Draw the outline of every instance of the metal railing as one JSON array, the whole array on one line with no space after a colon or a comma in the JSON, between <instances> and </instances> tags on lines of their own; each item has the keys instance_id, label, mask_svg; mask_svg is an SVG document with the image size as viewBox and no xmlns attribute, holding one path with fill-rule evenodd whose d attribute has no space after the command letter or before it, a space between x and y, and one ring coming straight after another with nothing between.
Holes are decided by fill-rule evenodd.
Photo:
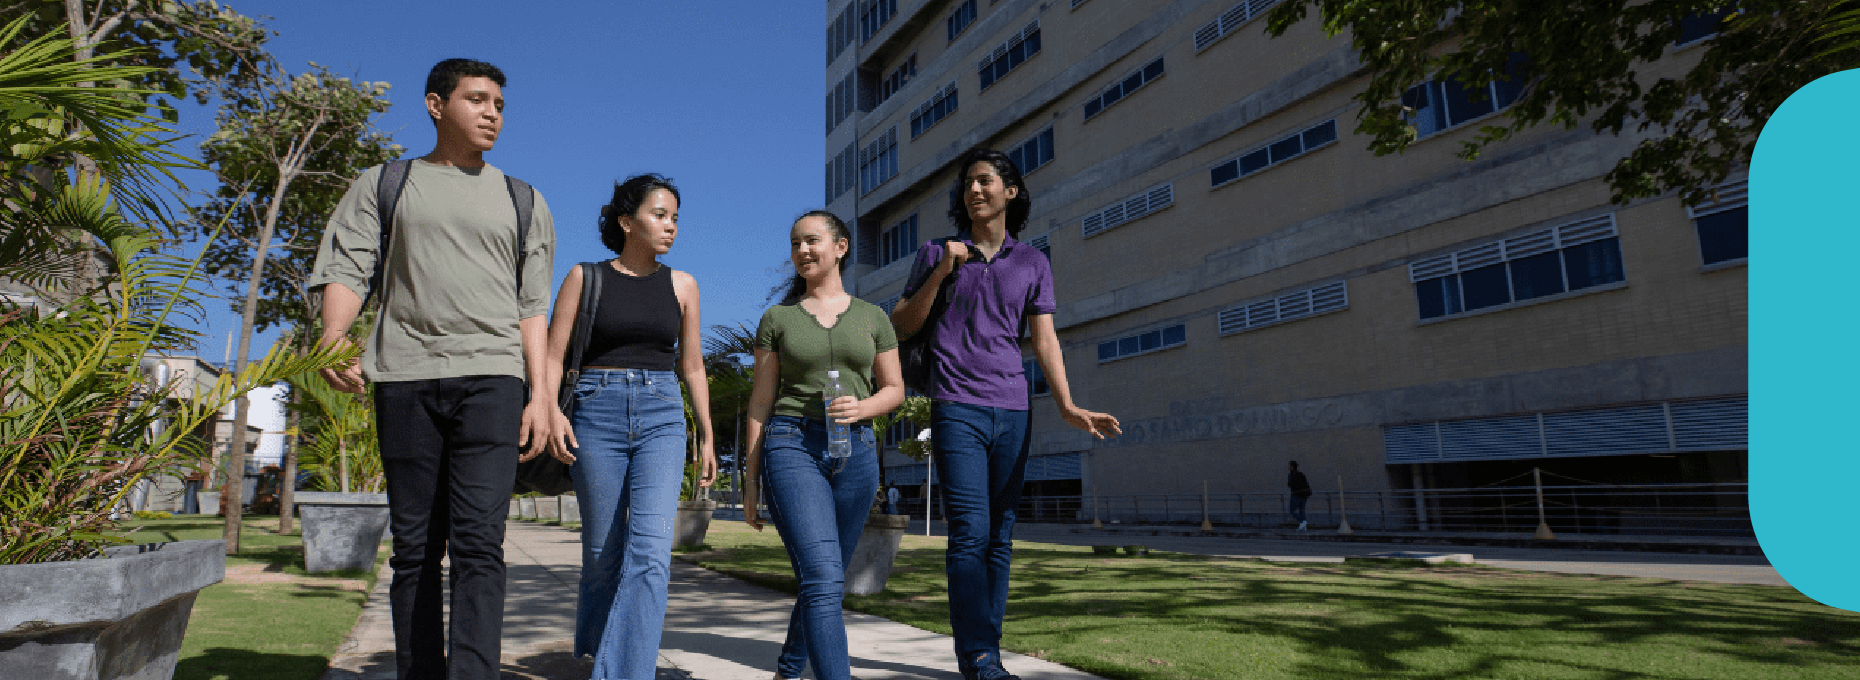
<instances>
[{"instance_id":1,"label":"metal railing","mask_svg":"<svg viewBox=\"0 0 1860 680\"><path fill-rule=\"evenodd\" d=\"M1542 486L1542 522L1556 533L1649 535L1754 536L1749 514L1747 485L1740 483L1712 484L1591 484ZM1539 525L1538 485L1355 492L1317 491L1307 500L1306 513L1312 527L1334 528L1346 518L1354 529L1377 531L1533 532ZM1018 522L1088 523L1199 526L1205 518L1218 528L1280 528L1296 525L1289 512L1289 493L1210 493L1204 494L1133 494L1023 497L1017 509ZM924 508L920 498L900 502L902 511L922 518ZM937 507L934 512L940 519L944 509Z\"/></svg>"}]
</instances>

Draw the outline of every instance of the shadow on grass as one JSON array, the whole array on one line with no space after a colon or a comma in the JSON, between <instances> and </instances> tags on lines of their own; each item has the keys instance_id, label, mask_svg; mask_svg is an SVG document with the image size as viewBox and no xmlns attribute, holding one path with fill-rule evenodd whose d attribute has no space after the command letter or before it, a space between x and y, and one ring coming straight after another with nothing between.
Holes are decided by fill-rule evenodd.
<instances>
[{"instance_id":1,"label":"shadow on grass","mask_svg":"<svg viewBox=\"0 0 1860 680\"><path fill-rule=\"evenodd\" d=\"M210 648L201 655L182 659L177 663L174 680L212 680L216 678L228 678L234 680L299 680L319 677L328 663L328 657L318 656L255 652L228 648Z\"/></svg>"},{"instance_id":2,"label":"shadow on grass","mask_svg":"<svg viewBox=\"0 0 1860 680\"><path fill-rule=\"evenodd\" d=\"M1046 658L1114 678L1232 677L1394 677L1430 680L1469 677L1770 677L1777 668L1789 668L1793 677L1846 677L1860 660L1860 615L1820 605L1790 589L1623 577L1548 574L1469 566L1295 564L1158 553L1147 558L1093 555L1088 548L1060 549L1017 547L1004 646L1025 653L1052 651ZM900 550L886 593L846 599L847 607L946 633L949 604L941 548ZM743 545L686 556L719 572L792 594L796 584L780 546Z\"/></svg>"}]
</instances>

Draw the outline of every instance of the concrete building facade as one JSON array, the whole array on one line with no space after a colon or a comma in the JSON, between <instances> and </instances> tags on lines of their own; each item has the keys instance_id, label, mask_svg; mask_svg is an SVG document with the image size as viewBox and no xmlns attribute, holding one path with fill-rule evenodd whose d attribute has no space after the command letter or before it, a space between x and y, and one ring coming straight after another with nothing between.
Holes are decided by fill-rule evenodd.
<instances>
[{"instance_id":1,"label":"concrete building facade","mask_svg":"<svg viewBox=\"0 0 1860 680\"><path fill-rule=\"evenodd\" d=\"M1028 492L1052 495L1173 493L1284 491L1287 460L1298 460L1317 487L1372 491L1473 487L1540 467L1601 484L1744 481L1747 318L1743 182L1726 183L1711 204L1687 209L1675 195L1614 205L1603 176L1639 139L1541 126L1487 149L1475 162L1456 157L1462 145L1518 94L1507 81L1472 90L1452 79L1417 84L1408 94L1420 138L1404 153L1376 157L1356 127L1356 95L1369 79L1344 36L1328 37L1309 19L1276 40L1263 32L1271 0L1182 0L1138 3L1101 0L838 0L827 4L826 205L855 226L854 292L888 309L895 304L919 244L954 232L946 215L958 155L978 146L1002 149L1021 161L1034 206L1022 240L1048 253L1056 279L1059 329L1072 391L1080 405L1122 418L1125 436L1095 442L1060 422L1048 396L1035 396ZM1651 70L1650 77L1680 73L1699 56L1689 40ZM885 464L893 481L921 484L925 468L888 452Z\"/></svg>"}]
</instances>

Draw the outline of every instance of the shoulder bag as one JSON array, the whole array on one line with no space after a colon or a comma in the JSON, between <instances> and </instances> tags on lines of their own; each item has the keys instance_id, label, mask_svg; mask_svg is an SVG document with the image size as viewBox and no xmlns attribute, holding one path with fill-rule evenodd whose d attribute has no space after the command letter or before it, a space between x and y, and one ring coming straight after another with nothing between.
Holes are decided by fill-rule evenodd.
<instances>
[{"instance_id":1,"label":"shoulder bag","mask_svg":"<svg viewBox=\"0 0 1860 680\"><path fill-rule=\"evenodd\" d=\"M582 290L564 366L565 370L558 393L558 405L565 416L572 417L576 404L575 389L600 295L600 263L582 263ZM516 475L516 485L519 492L531 491L547 496L560 495L574 489L568 465L552 455L545 453L519 464Z\"/></svg>"}]
</instances>

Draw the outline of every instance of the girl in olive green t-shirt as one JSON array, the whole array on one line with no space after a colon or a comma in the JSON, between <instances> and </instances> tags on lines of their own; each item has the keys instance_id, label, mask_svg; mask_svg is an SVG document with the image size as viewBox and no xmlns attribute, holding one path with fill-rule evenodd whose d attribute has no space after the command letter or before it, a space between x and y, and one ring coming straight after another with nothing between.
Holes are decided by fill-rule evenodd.
<instances>
[{"instance_id":1,"label":"girl in olive green t-shirt","mask_svg":"<svg viewBox=\"0 0 1860 680\"><path fill-rule=\"evenodd\" d=\"M904 396L895 332L882 309L846 293L840 276L851 244L846 224L824 210L804 214L790 229L791 256L797 275L784 301L765 312L757 332L753 391L749 402L745 500L746 522L761 530L756 501L764 492L772 519L797 570L799 591L787 638L777 659L776 678L799 678L810 662L819 680L848 680L851 669L841 609L844 573L873 502L878 481L878 453L870 419L890 412ZM852 426L852 455L833 459L827 452L827 418ZM830 371L836 371L842 386L852 394L825 404L822 392Z\"/></svg>"}]
</instances>

